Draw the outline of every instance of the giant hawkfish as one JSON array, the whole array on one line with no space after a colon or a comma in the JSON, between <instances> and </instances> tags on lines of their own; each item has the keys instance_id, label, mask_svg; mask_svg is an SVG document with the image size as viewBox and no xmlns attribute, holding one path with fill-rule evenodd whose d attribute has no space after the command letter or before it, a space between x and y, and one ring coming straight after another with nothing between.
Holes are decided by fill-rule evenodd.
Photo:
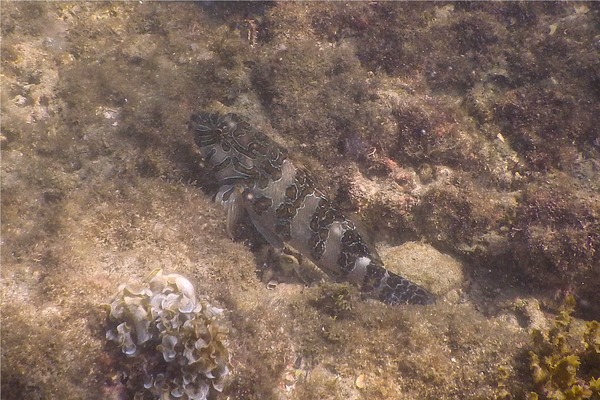
<instances>
[{"instance_id":1,"label":"giant hawkfish","mask_svg":"<svg viewBox=\"0 0 600 400\"><path fill-rule=\"evenodd\" d=\"M309 259L326 274L339 281L348 281L370 296L390 305L405 304L430 304L434 302L434 296L422 287L386 269L375 250L353 222L318 188L317 183L307 170L291 160L288 151L251 125L245 117L232 113L224 114L201 112L191 116L189 127L206 165L211 167L220 186L216 199L225 207L227 214L227 228L230 233L243 215L247 213L256 229L276 249L296 252Z\"/></svg>"}]
</instances>

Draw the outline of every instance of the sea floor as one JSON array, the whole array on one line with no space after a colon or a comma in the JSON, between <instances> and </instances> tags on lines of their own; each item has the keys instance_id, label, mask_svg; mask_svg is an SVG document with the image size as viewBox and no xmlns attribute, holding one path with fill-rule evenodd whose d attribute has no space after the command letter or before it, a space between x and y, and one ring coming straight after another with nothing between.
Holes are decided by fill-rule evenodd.
<instances>
[{"instance_id":1,"label":"sea floor","mask_svg":"<svg viewBox=\"0 0 600 400\"><path fill-rule=\"evenodd\" d=\"M144 399L150 395L131 380L124 355L105 338L107 313L103 307L122 284L136 285L156 268L186 276L212 304L223 309L233 372L223 392L209 395L221 399L523 399L532 392L549 399L551 381L534 374L530 351L538 351L532 332L551 330L566 298L576 298L572 333L580 343L586 322L600 319L600 218L600 7L594 3L478 3L310 2L236 3L208 2L1 2L1 14L2 326L2 399ZM391 307L366 298L349 285L318 278L308 282L292 274L280 278L264 267L268 247L250 227L233 241L226 232L225 211L211 199L218 189L211 171L205 167L186 127L191 114L200 110L238 113L290 151L290 156L319 179L324 191L365 227L387 267L427 287L439 298L435 305ZM600 354L592 354L561 391L577 384L590 391L599 370ZM271 278L282 281L274 287L267 284Z\"/></svg>"}]
</instances>

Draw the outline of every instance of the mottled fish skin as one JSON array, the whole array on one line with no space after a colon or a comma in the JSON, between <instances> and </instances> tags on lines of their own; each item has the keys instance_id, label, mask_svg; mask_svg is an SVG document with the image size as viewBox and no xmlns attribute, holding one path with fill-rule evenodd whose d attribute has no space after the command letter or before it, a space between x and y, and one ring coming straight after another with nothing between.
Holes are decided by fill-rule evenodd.
<instances>
[{"instance_id":1,"label":"mottled fish skin","mask_svg":"<svg viewBox=\"0 0 600 400\"><path fill-rule=\"evenodd\" d=\"M212 168L221 187L216 198L226 207L228 215L228 227L241 211L247 212L256 228L274 247L282 249L287 246L313 261L318 267L335 279L348 281L358 286L360 290L387 304L430 304L435 301L434 296L420 286L384 268L375 250L369 247L351 220L345 217L333 203L318 189L315 180L303 169L295 166L288 157L288 152L265 135L251 126L246 119L236 114L221 114L201 112L191 117L189 127L205 161Z\"/></svg>"}]
</instances>

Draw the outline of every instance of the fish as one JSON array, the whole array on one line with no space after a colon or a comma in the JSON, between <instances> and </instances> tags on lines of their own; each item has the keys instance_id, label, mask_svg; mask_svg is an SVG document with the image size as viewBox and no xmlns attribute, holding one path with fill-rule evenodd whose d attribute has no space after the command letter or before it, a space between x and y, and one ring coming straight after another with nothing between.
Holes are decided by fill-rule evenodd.
<instances>
[{"instance_id":1,"label":"fish","mask_svg":"<svg viewBox=\"0 0 600 400\"><path fill-rule=\"evenodd\" d=\"M222 204L227 213L227 229L230 233L246 212L253 225L272 247L281 250L291 250L307 258L333 280L350 282L368 296L390 305L409 304L429 305L435 302L435 296L421 286L386 269L376 251L354 222L320 189L315 178L298 163L293 161L288 150L251 125L248 118L234 113L221 114L201 111L191 116L188 127L205 163L213 172L219 186L216 200Z\"/></svg>"}]
</instances>

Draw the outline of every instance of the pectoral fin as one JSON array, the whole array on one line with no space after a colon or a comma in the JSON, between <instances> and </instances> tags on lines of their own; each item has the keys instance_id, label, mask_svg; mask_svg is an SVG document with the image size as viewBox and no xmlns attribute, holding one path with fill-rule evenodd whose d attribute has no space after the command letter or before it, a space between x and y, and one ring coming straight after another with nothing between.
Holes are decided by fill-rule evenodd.
<instances>
[{"instance_id":1,"label":"pectoral fin","mask_svg":"<svg viewBox=\"0 0 600 400\"><path fill-rule=\"evenodd\" d=\"M226 230L230 238L234 238L235 227L240 223L244 215L245 209L243 205L242 190L239 186L224 185L220 189L216 196L215 201L221 204L224 208L226 212Z\"/></svg>"},{"instance_id":2,"label":"pectoral fin","mask_svg":"<svg viewBox=\"0 0 600 400\"><path fill-rule=\"evenodd\" d=\"M265 224L263 218L259 217L252 207L247 207L246 209L251 219L253 224L258 231L267 241L270 245L276 249L281 250L285 247L284 241L269 227Z\"/></svg>"}]
</instances>

